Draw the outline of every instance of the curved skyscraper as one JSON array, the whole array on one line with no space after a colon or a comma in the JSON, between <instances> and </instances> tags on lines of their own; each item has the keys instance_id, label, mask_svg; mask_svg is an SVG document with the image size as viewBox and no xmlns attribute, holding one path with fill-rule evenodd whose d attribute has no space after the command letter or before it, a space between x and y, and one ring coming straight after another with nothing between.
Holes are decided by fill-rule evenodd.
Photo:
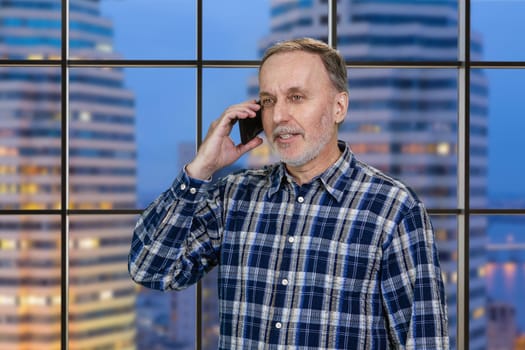
<instances>
[{"instance_id":1,"label":"curved skyscraper","mask_svg":"<svg viewBox=\"0 0 525 350\"><path fill-rule=\"evenodd\" d=\"M61 50L61 0L0 0L0 209L31 210L31 214L2 215L0 222L0 349L59 349L61 340L61 216L56 214L61 207L61 137L66 131L61 129L61 118L69 118L69 209L131 209L136 207L136 153L134 95L125 87L122 69L81 67L69 69L69 90L70 108L68 117L61 109L61 80L60 58ZM126 262L133 217L87 215L80 212L69 217L69 349L135 349L135 289L129 279ZM113 33L111 21L101 16L99 0L70 0L70 59L105 59L118 57L113 51ZM2 66L2 60L57 60L56 66Z\"/></svg>"}]
</instances>

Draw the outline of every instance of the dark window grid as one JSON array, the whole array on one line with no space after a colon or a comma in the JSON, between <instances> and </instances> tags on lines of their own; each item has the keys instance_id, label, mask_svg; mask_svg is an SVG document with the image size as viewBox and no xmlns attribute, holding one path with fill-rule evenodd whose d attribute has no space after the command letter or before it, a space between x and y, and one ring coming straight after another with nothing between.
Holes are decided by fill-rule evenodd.
<instances>
[{"instance_id":1,"label":"dark window grid","mask_svg":"<svg viewBox=\"0 0 525 350\"><path fill-rule=\"evenodd\" d=\"M525 215L525 208L509 209L470 208L469 177L470 146L469 142L470 128L470 100L469 91L471 69L507 69L512 68L525 69L525 61L470 61L470 0L464 3L458 2L459 9L458 16L460 23L459 48L464 54L458 61L422 62L384 61L380 62L370 61L357 61L347 62L347 68L457 68L460 79L458 125L463 125L462 131L458 135L460 147L458 154L462 171L458 171L458 192L460 196L457 208L435 209L429 208L430 215L453 215L463 220L458 220L458 269L459 275L458 286L464 286L458 293L458 305L463 304L465 308L459 309L457 328L458 340L457 349L469 349L469 298L468 277L459 270L468 271L468 240L465 233L469 231L469 217L479 215ZM61 41L67 44L62 46L61 56L60 60L0 60L0 66L27 67L60 67L62 77L68 77L70 69L76 67L114 67L197 68L197 110L195 122L197 126L196 147L202 142L202 89L202 71L206 68L256 68L259 64L259 60L202 60L202 0L196 0L197 30L197 60L68 60L69 38L66 25L61 28ZM68 296L69 278L68 231L69 217L73 215L139 215L142 209L130 210L71 210L67 208L68 198L69 139L67 133L63 133L61 140L61 197L62 209L50 210L0 210L0 217L4 215L56 215L61 217L62 252L61 261L62 269L61 288L62 292L61 337L61 349L68 349ZM329 1L329 44L335 47L337 35L337 24L335 20L337 11L337 1ZM201 310L201 289L200 284L197 289L196 332L196 349L201 350ZM68 79L61 79L62 100L61 105L64 116L69 109ZM62 0L62 23L69 23L68 7L68 0ZM62 118L62 130L69 130L68 118Z\"/></svg>"}]
</instances>

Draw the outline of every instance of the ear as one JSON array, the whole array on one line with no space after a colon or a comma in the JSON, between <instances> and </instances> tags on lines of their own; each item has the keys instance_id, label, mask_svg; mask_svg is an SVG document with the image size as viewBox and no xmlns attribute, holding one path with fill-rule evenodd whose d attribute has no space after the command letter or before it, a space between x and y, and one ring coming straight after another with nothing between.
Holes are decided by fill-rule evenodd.
<instances>
[{"instance_id":1,"label":"ear","mask_svg":"<svg viewBox=\"0 0 525 350\"><path fill-rule=\"evenodd\" d=\"M339 124L343 122L347 114L348 107L349 101L349 96L348 92L339 92L335 95L334 100L334 109L335 121L338 125Z\"/></svg>"}]
</instances>

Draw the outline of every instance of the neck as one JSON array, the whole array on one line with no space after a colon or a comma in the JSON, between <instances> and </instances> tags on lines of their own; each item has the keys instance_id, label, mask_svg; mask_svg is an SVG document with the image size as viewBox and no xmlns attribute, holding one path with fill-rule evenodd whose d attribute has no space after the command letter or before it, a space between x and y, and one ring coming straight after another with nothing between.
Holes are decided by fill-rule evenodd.
<instances>
[{"instance_id":1,"label":"neck","mask_svg":"<svg viewBox=\"0 0 525 350\"><path fill-rule=\"evenodd\" d=\"M330 147L327 151L320 154L315 157L315 158L304 164L299 166L291 166L287 164L286 167L289 173L294 179L298 185L302 185L308 183L313 179L325 171L337 161L342 153L339 148L336 141L334 146Z\"/></svg>"}]
</instances>

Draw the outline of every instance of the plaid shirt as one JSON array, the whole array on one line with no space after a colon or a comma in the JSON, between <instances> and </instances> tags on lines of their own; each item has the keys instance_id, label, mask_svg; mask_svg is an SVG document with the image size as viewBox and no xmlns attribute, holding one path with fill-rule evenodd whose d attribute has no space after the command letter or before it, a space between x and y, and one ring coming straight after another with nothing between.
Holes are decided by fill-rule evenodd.
<instances>
[{"instance_id":1,"label":"plaid shirt","mask_svg":"<svg viewBox=\"0 0 525 350\"><path fill-rule=\"evenodd\" d=\"M446 304L437 251L429 218L422 204L406 186L357 160L345 144L339 143L344 153L335 164L308 184L297 186L280 163L260 170L247 170L228 176L214 184L190 178L183 170L169 189L148 208L137 222L129 259L130 274L135 281L151 288L162 290L179 290L194 284L217 264L219 269L220 349L448 349Z\"/></svg>"}]
</instances>

